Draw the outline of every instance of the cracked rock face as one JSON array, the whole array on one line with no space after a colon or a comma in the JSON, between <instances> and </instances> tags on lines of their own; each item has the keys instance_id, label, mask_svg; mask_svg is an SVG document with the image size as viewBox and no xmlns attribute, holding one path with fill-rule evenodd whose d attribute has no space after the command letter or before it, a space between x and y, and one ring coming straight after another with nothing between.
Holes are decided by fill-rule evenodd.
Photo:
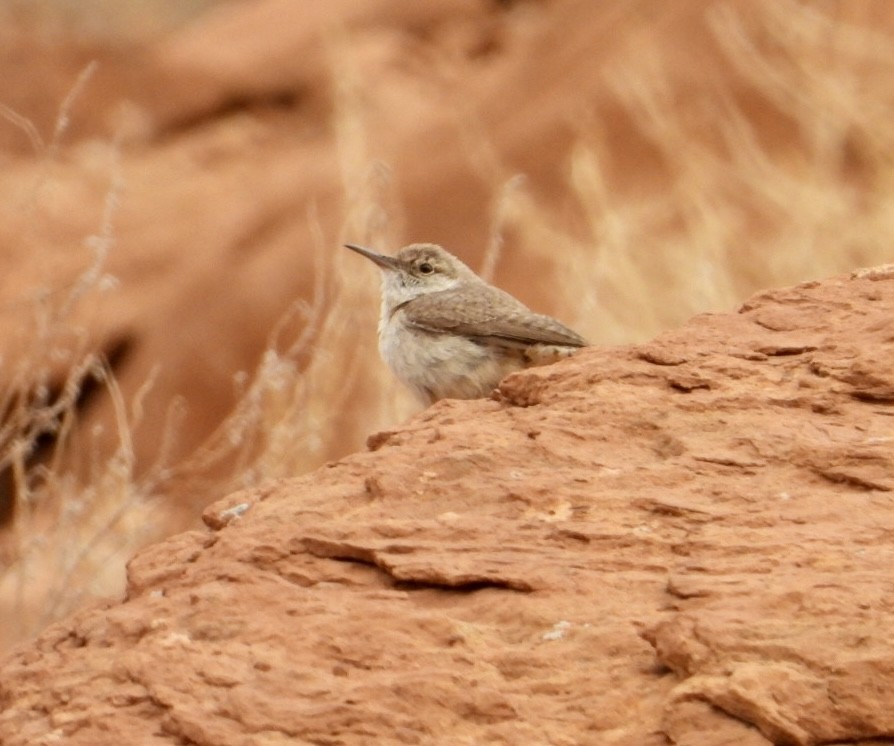
<instances>
[{"instance_id":1,"label":"cracked rock face","mask_svg":"<svg viewBox=\"0 0 894 746\"><path fill-rule=\"evenodd\" d=\"M882 743L894 733L894 575L894 266L760 294L734 314L700 316L684 327L642 346L587 350L565 362L512 375L488 401L440 402L402 427L370 438L370 449L301 478L230 496L206 510L208 530L181 534L134 557L124 602L78 613L10 656L0 668L0 742L7 744L210 744L315 743L781 744Z\"/></svg>"}]
</instances>

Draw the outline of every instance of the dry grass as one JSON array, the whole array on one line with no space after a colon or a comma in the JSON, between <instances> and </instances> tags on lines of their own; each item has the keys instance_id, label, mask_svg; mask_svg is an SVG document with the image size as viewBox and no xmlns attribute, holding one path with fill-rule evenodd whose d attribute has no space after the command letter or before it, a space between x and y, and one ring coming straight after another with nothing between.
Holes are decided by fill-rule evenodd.
<instances>
[{"instance_id":1,"label":"dry grass","mask_svg":"<svg viewBox=\"0 0 894 746\"><path fill-rule=\"evenodd\" d=\"M11 622L0 627L0 647L31 634L76 606L92 594L103 594L123 581L123 565L135 544L146 539L150 508L143 485L134 478L130 435L140 403L138 398L128 411L102 357L90 351L82 329L71 321L80 306L89 305L115 281L103 271L113 243L113 221L121 186L119 169L113 166L101 221L95 235L84 237L93 259L72 285L55 291L45 290L15 313L20 326L15 337L23 341L17 359L1 361L5 387L0 396L0 468L5 478L0 490L0 500L14 511L10 528L0 547L0 593L3 604L3 618ZM66 465L66 451L77 445L71 441L80 397L86 386L102 386L115 404L120 445L112 457L94 465L86 485L80 482ZM36 206L46 185L67 128L71 106L94 70L92 64L83 71L62 104L53 133L46 144L30 124L5 108L0 114L10 122L25 129L42 165L33 184L23 190L23 208L29 212ZM52 384L60 368L68 370L61 388Z\"/></svg>"},{"instance_id":2,"label":"dry grass","mask_svg":"<svg viewBox=\"0 0 894 746\"><path fill-rule=\"evenodd\" d=\"M646 49L634 64L620 66L607 81L634 114L638 126L662 154L670 180L665 190L639 198L616 195L605 179L603 146L596 131L583 135L570 160L570 182L589 228L584 235L574 233L520 189L510 190L503 223L521 240L525 252L543 252L543 246L556 258L567 305L558 312L595 342L618 343L646 339L703 311L728 311L757 289L787 285L893 260L890 238L894 229L894 132L888 124L894 111L890 82L894 69L892 38L790 0L759 4L760 12L742 16L720 5L710 17L711 25L738 74L793 118L803 145L774 155L760 144L763 134L723 91L688 106L700 108L700 119L679 110L677 91L664 75L661 60L649 60Z\"/></svg>"},{"instance_id":3,"label":"dry grass","mask_svg":"<svg viewBox=\"0 0 894 746\"><path fill-rule=\"evenodd\" d=\"M483 269L488 274L500 260L501 237L509 230L530 255L549 249L561 295L556 312L596 342L617 343L648 337L702 310L728 310L755 288L785 284L891 260L888 236L894 234L893 105L886 88L894 72L893 40L792 2L776 0L746 20L724 10L713 15L713 27L742 77L786 108L800 128L804 146L782 158L769 157L747 116L721 94L708 107L718 139L708 142L683 120L657 61L619 70L610 80L668 163L669 188L649 197L619 197L606 181L598 132L584 133L569 162L569 185L587 222L583 235L534 201L522 184L489 163L494 192L493 236ZM221 494L274 477L299 474L318 466L349 416L355 429L370 432L403 419L413 406L377 359L373 336L358 335L351 325L353 308L377 308L375 272L345 271L346 252L329 252L318 230L316 294L294 306L291 317L272 333L266 354L253 375L246 378L240 405L200 451L183 464L160 462L144 476L134 477L130 434L142 416L140 400L123 402L102 360L91 355L69 323L73 305L89 303L104 287L103 261L112 241L116 186L112 175L105 220L93 242L94 261L70 293L34 300L28 334L34 342L20 361L4 361L0 465L15 473L15 521L0 547L0 618L16 620L0 630L0 648L28 636L93 596L109 595L121 588L124 562L138 546L166 532L153 499L175 485L195 484L215 473L209 492ZM400 207L393 195L388 168L370 157L351 66L335 59L338 142L345 187L344 237L378 246L401 244ZM72 441L78 391L88 377L97 380L116 404L120 447L111 459L95 463L87 481L66 470L64 456ZM54 397L48 384L54 355L70 355L66 386ZM47 433L55 438L55 448L34 466L32 456ZM64 126L45 150L44 158L63 140ZM288 339L295 317L305 331Z\"/></svg>"}]
</instances>

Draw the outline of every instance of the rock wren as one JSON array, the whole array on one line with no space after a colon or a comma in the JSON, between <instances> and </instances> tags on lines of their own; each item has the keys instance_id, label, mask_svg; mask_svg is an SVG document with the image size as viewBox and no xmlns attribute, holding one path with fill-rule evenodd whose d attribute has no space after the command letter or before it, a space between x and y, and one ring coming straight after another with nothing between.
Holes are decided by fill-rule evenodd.
<instances>
[{"instance_id":1,"label":"rock wren","mask_svg":"<svg viewBox=\"0 0 894 746\"><path fill-rule=\"evenodd\" d=\"M582 337L553 318L533 312L511 295L485 282L460 260L438 245L421 243L409 245L392 257L352 244L344 246L372 260L382 271L381 313L378 328L380 354L397 377L428 405L442 398L468 399L486 397L507 373L531 366L553 362L588 344Z\"/></svg>"}]
</instances>

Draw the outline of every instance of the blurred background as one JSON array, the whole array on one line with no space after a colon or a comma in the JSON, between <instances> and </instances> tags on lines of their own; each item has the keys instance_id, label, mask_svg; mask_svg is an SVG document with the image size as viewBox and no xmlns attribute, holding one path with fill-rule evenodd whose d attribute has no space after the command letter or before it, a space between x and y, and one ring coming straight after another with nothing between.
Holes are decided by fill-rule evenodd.
<instances>
[{"instance_id":1,"label":"blurred background","mask_svg":"<svg viewBox=\"0 0 894 746\"><path fill-rule=\"evenodd\" d=\"M894 207L894 6L885 0L425 0L333 0L327 3L261 0L0 0L0 620L0 651L83 604L122 592L126 560L146 542L198 525L202 508L230 492L303 472L363 447L367 434L402 423L417 407L392 379L375 352L379 278L373 266L339 247L346 240L390 252L411 241L438 242L535 309L556 316L600 346L642 341L701 312L732 311L753 292L893 260Z\"/></svg>"}]
</instances>

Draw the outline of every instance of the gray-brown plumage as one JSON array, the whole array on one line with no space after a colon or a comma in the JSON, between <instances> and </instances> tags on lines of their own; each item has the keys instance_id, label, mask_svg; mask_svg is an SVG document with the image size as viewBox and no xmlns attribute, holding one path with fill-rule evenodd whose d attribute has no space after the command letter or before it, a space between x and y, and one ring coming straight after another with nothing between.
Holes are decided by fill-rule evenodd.
<instances>
[{"instance_id":1,"label":"gray-brown plumage","mask_svg":"<svg viewBox=\"0 0 894 746\"><path fill-rule=\"evenodd\" d=\"M467 285L418 297L405 306L405 319L408 324L433 333L449 333L464 336L481 343L520 347L538 344L580 347L586 344L584 339L551 317L534 313L509 294L483 282L479 285Z\"/></svg>"},{"instance_id":2,"label":"gray-brown plumage","mask_svg":"<svg viewBox=\"0 0 894 746\"><path fill-rule=\"evenodd\" d=\"M525 367L553 362L588 344L582 337L551 317L534 313L511 295L486 283L461 261L439 246L432 244L412 244L392 256L383 255L355 245L345 245L375 262L383 272L381 314L378 328L380 353L397 376L427 404L443 398L475 398L487 396L508 373Z\"/></svg>"}]
</instances>

